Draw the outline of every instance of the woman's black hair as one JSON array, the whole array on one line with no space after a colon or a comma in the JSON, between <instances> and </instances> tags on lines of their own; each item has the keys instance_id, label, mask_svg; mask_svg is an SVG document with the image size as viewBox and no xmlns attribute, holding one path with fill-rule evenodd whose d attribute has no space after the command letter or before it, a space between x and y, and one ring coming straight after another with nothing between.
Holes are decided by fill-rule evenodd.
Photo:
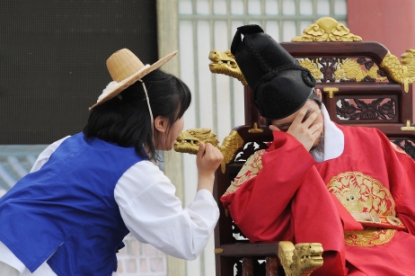
<instances>
[{"instance_id":1,"label":"woman's black hair","mask_svg":"<svg viewBox=\"0 0 415 276\"><path fill-rule=\"evenodd\" d=\"M123 147L134 147L138 155L143 158L153 160L159 160L157 154L153 138L152 134L151 119L145 96L145 93L141 82L138 81L127 88L114 98L93 108L90 113L88 122L83 131L87 140L96 137L105 141L115 143ZM186 84L179 79L172 75L159 70L154 70L142 79L146 86L148 93L150 104L154 119L158 116L166 117L169 123L168 130L176 121L182 117L189 106L191 102L191 94L189 89ZM158 133L156 130L154 134L157 138Z\"/></svg>"}]
</instances>

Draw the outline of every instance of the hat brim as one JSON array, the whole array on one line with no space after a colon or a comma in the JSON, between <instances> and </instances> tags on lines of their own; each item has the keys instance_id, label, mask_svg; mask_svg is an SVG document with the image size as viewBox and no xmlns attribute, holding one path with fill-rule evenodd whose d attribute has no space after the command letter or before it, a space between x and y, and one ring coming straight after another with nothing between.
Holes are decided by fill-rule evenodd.
<instances>
[{"instance_id":1,"label":"hat brim","mask_svg":"<svg viewBox=\"0 0 415 276\"><path fill-rule=\"evenodd\" d=\"M277 120L285 118L295 113L306 103L314 89L314 85L313 87L307 84L304 80L302 71L296 70L288 70L284 71L280 71L276 76L271 79L262 81L253 92L255 103L262 117L271 120Z\"/></svg>"},{"instance_id":2,"label":"hat brim","mask_svg":"<svg viewBox=\"0 0 415 276\"><path fill-rule=\"evenodd\" d=\"M107 91L107 94L96 102L95 104L88 108L90 110L99 105L113 98L130 86L151 72L157 69L163 65L176 55L178 51L175 51L158 60L158 61L149 66L146 66L118 84L114 85L110 91Z\"/></svg>"}]
</instances>

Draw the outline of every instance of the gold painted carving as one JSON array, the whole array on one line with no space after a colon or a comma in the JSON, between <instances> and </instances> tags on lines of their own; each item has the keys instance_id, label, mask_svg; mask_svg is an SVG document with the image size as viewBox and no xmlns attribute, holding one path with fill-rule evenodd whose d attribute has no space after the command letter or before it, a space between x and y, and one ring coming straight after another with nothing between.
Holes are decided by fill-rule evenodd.
<instances>
[{"instance_id":1,"label":"gold painted carving","mask_svg":"<svg viewBox=\"0 0 415 276\"><path fill-rule=\"evenodd\" d=\"M174 150L178 152L182 152L192 154L197 154L199 147L199 142L201 141L205 143L209 143L216 147L220 149L219 142L215 133L214 133L208 128L199 128L197 129L189 129L180 133L177 138L174 144Z\"/></svg>"},{"instance_id":2,"label":"gold painted carving","mask_svg":"<svg viewBox=\"0 0 415 276\"><path fill-rule=\"evenodd\" d=\"M298 61L301 66L309 70L315 79L317 81L321 80L323 76L322 72L320 71L319 66L317 60L315 62L309 59L299 59Z\"/></svg>"},{"instance_id":3,"label":"gold painted carving","mask_svg":"<svg viewBox=\"0 0 415 276\"><path fill-rule=\"evenodd\" d=\"M224 157L224 158L221 164L221 169L224 174L226 169L226 164L228 164L234 157L238 149L243 146L244 142L242 138L238 133L237 131L233 130L232 130L230 134L226 137L225 138L220 149Z\"/></svg>"},{"instance_id":4,"label":"gold painted carving","mask_svg":"<svg viewBox=\"0 0 415 276\"><path fill-rule=\"evenodd\" d=\"M405 127L401 127L401 130L404 131L414 131L415 129L415 127L413 126L411 126L411 121L409 120L406 121L406 125Z\"/></svg>"},{"instance_id":5,"label":"gold painted carving","mask_svg":"<svg viewBox=\"0 0 415 276\"><path fill-rule=\"evenodd\" d=\"M342 62L339 61L337 67L336 71L334 73L336 80L351 79L355 79L357 83L358 82L362 81L366 76L368 76L373 79L380 81L383 81L387 79L386 77L378 77L378 70L379 70L378 66L374 64L370 69L369 71L366 71L362 69L360 64L355 60L351 59L347 59Z\"/></svg>"},{"instance_id":6,"label":"gold painted carving","mask_svg":"<svg viewBox=\"0 0 415 276\"><path fill-rule=\"evenodd\" d=\"M333 98L334 94L334 92L338 92L339 90L339 88L335 87L325 87L324 86L323 91L328 93L329 94L329 98Z\"/></svg>"},{"instance_id":7,"label":"gold painted carving","mask_svg":"<svg viewBox=\"0 0 415 276\"><path fill-rule=\"evenodd\" d=\"M213 62L209 64L209 68L212 73L222 74L230 76L235 78L242 82L243 85L247 85L247 81L246 81L244 76L235 60L235 58L229 49L228 51L222 52L216 50L212 50L209 54L209 59Z\"/></svg>"},{"instance_id":8,"label":"gold painted carving","mask_svg":"<svg viewBox=\"0 0 415 276\"><path fill-rule=\"evenodd\" d=\"M388 52L379 66L387 72L394 81L400 83L404 85L404 91L407 92L409 91L409 84L415 82L415 48L407 49L404 54L401 55L401 63L397 57Z\"/></svg>"},{"instance_id":9,"label":"gold painted carving","mask_svg":"<svg viewBox=\"0 0 415 276\"><path fill-rule=\"evenodd\" d=\"M209 143L220 149L224 157L224 158L221 164L221 169L224 174L226 170L226 165L233 159L236 153L237 149L243 146L244 142L240 135L234 130L225 138L221 146L219 146L219 142L215 133L212 132L211 129L205 128L198 128L196 129L191 129L181 132L177 138L174 144L174 150L178 152L193 154L197 154L200 142Z\"/></svg>"},{"instance_id":10,"label":"gold painted carving","mask_svg":"<svg viewBox=\"0 0 415 276\"><path fill-rule=\"evenodd\" d=\"M282 265L287 276L308 276L315 270L323 265L323 246L319 243L299 243L294 246L291 242L287 241L279 242L278 256Z\"/></svg>"},{"instance_id":11,"label":"gold painted carving","mask_svg":"<svg viewBox=\"0 0 415 276\"><path fill-rule=\"evenodd\" d=\"M362 38L351 33L349 29L342 24L337 22L336 20L330 17L322 17L313 24L304 29L302 36L293 37L292 42L337 42L341 41L354 42L358 42L362 41Z\"/></svg>"}]
</instances>

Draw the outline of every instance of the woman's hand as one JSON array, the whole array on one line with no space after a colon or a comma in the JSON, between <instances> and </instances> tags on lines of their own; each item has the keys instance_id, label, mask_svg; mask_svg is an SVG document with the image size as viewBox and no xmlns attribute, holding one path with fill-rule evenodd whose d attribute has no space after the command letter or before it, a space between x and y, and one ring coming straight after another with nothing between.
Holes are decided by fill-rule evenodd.
<instances>
[{"instance_id":1,"label":"woman's hand","mask_svg":"<svg viewBox=\"0 0 415 276\"><path fill-rule=\"evenodd\" d=\"M196 161L198 169L198 190L202 189L206 189L213 193L214 175L215 171L223 160L223 156L220 150L209 143L206 144L202 142L200 142Z\"/></svg>"}]
</instances>

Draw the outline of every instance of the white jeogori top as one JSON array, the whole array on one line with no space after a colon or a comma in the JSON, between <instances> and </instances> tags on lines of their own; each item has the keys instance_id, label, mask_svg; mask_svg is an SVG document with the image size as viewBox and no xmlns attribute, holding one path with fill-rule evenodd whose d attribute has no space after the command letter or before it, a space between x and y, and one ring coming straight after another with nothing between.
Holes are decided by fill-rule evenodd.
<instances>
[{"instance_id":1,"label":"white jeogori top","mask_svg":"<svg viewBox=\"0 0 415 276\"><path fill-rule=\"evenodd\" d=\"M184 209L181 200L175 196L175 187L158 166L149 161L142 161L135 164L124 173L117 183L114 190L114 197L119 207L121 215L125 224L135 238L142 243L148 243L165 253L175 257L191 260L195 259L205 247L213 231L219 217L219 210L216 202L210 192L204 189L198 191L192 203ZM45 261L32 275L21 261L17 259L14 255L4 244L0 242L0 261L15 267L23 275L45 276L56 275ZM38 171L49 159L51 155L68 136L48 146L39 156L30 172Z\"/></svg>"}]
</instances>

